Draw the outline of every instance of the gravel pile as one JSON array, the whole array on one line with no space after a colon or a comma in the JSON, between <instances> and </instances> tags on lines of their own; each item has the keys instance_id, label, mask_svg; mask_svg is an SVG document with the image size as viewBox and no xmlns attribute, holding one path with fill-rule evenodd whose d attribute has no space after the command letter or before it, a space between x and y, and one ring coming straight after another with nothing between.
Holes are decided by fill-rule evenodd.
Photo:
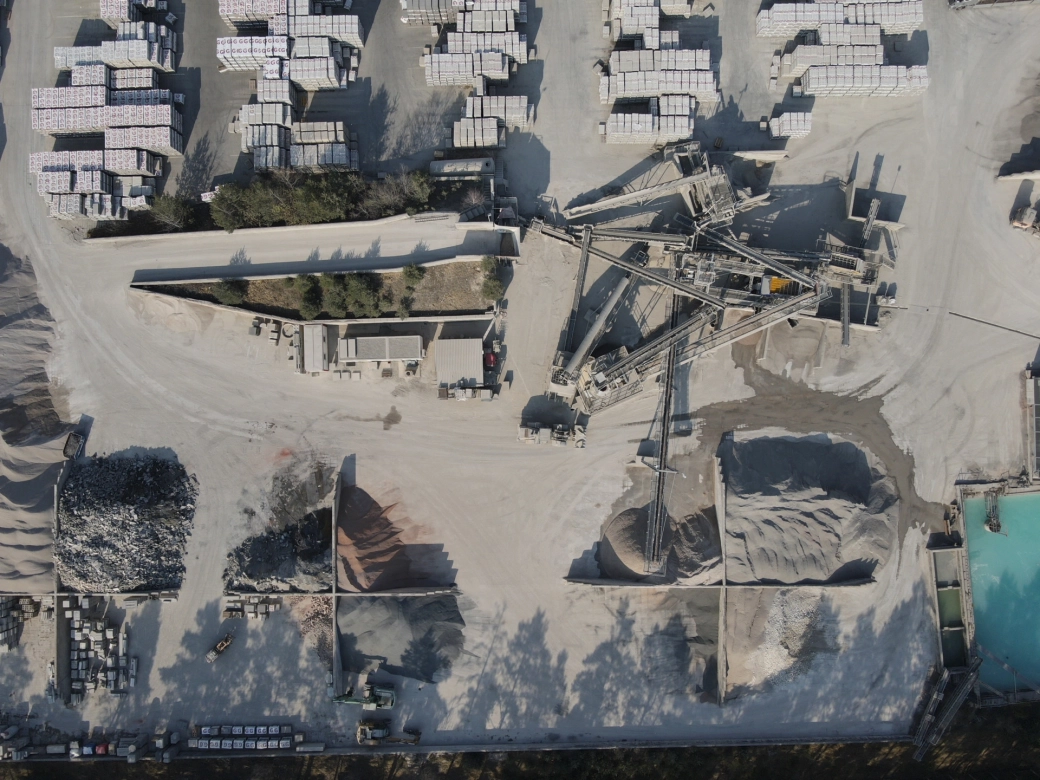
<instances>
[{"instance_id":1,"label":"gravel pile","mask_svg":"<svg viewBox=\"0 0 1040 780\"><path fill-rule=\"evenodd\" d=\"M247 539L229 554L227 567L224 573L225 588L229 592L277 593L282 592L320 592L331 591L333 574L332 550L331 509L319 509L306 515L301 520Z\"/></svg>"},{"instance_id":2,"label":"gravel pile","mask_svg":"<svg viewBox=\"0 0 1040 780\"><path fill-rule=\"evenodd\" d=\"M58 534L55 543L56 566L64 587L81 592L123 592L180 588L184 573L183 554L192 525L198 493L197 481L178 463L154 457L116 458L95 458L75 463L62 490L58 507Z\"/></svg>"}]
</instances>

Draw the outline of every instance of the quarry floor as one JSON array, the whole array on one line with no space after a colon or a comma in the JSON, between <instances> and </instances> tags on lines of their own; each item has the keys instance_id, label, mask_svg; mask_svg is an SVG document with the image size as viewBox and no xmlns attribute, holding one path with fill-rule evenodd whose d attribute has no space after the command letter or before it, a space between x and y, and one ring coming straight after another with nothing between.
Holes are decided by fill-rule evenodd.
<instances>
[{"instance_id":1,"label":"quarry floor","mask_svg":"<svg viewBox=\"0 0 1040 780\"><path fill-rule=\"evenodd\" d=\"M750 360L739 344L692 365L677 377L677 403L695 432L674 455L690 460L685 479L699 481L722 432L739 426L836 433L866 444L900 480L906 507L889 558L870 585L809 594L828 615L829 637L822 650L792 655L782 629L799 621L808 589L740 589L727 593L725 636L734 699L721 708L681 683L688 659L657 643L662 634L705 648L719 637L709 592L590 588L565 582L570 567L595 543L612 506L631 483L631 468L658 401L652 390L594 419L586 450L520 447L515 424L528 403L540 397L570 299L577 253L538 236L526 240L507 292L506 365L514 377L495 404L442 403L421 383L339 383L292 374L283 350L247 336L243 316L145 298L126 286L143 269L223 266L244 245L256 264L304 261L312 250L355 252L361 269L375 236L340 227L86 245L49 218L27 172L28 152L50 147L29 129L29 86L55 83L49 46L70 44L93 3L16 2L0 85L4 127L0 140L0 238L13 256L33 263L43 306L28 328L8 330L10 343L52 349L46 364L59 410L73 419L93 418L88 452L162 451L200 478L200 498L179 602L147 607L129 617L142 664L138 689L122 701L96 694L78 711L45 703L42 639L0 657L0 693L61 729L133 728L158 722L291 721L317 739L347 743L358 712L334 708L325 697L324 667L284 614L242 627L234 653L211 667L202 658L220 630L221 576L228 550L255 531L244 510L262 503L272 475L290 457L352 460L358 486L399 497L421 539L445 546L462 595L466 645L450 677L434 686L401 679L395 722L422 728L424 746L454 746L903 736L907 733L929 668L938 661L924 545L960 472L1017 472L1026 459L1021 369L1035 356L1037 340L1001 328L1040 334L1040 287L1032 283L1037 243L1006 224L1014 201L1030 192L993 177L1040 127L1038 15L1032 7L950 12L942 0L925 0L925 27L931 87L922 98L818 100L811 137L792 143L768 183L779 199L742 222L760 245L811 247L841 211L843 181L858 155L861 182L881 157L878 190L905 196L897 264L883 279L897 288L898 307L874 336L856 332L848 349L824 323L777 327L767 352ZM533 213L543 192L565 205L583 194L646 170L648 149L600 146L594 127L607 113L598 103L592 63L608 50L599 33L599 3L536 2L538 60L521 71L518 83L538 96L535 127L506 151L507 173L526 213ZM702 33L719 50L724 108L697 132L745 148L762 140L756 125L778 99L766 90L773 42L753 38L755 3L740 1L716 8L717 34ZM211 39L226 33L188 12L186 67L199 67L203 105L188 146L222 130L241 75L217 75ZM60 458L60 442L21 451L0 443L5 478L19 484ZM212 173L227 176L241 164L222 139ZM2 587L17 590L46 580L46 570L24 581L16 564ZM12 562L41 552L9 543L1 555ZM39 528L50 524L45 486L40 487ZM394 239L394 258L425 237Z\"/></svg>"}]
</instances>

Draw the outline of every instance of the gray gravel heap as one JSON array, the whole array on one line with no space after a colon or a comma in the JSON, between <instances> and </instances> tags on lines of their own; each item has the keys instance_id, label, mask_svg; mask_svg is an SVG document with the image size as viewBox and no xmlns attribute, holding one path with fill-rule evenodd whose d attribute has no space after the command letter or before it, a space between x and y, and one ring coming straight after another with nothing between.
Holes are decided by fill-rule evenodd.
<instances>
[{"instance_id":1,"label":"gray gravel heap","mask_svg":"<svg viewBox=\"0 0 1040 780\"><path fill-rule=\"evenodd\" d=\"M179 463L154 457L95 458L75 463L59 497L58 516L59 528L55 545L56 567L64 587L79 592L121 592L180 588L185 570L183 558L187 538L191 531L198 493L197 481Z\"/></svg>"}]
</instances>

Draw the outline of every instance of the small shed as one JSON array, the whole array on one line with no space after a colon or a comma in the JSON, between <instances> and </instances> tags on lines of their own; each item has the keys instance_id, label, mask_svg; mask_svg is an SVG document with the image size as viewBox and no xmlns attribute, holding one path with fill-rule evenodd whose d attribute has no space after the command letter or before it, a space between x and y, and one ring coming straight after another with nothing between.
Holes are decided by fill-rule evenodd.
<instances>
[{"instance_id":1,"label":"small shed","mask_svg":"<svg viewBox=\"0 0 1040 780\"><path fill-rule=\"evenodd\" d=\"M303 367L304 373L311 373L329 370L329 359L327 339L327 325L305 324L302 328Z\"/></svg>"},{"instance_id":2,"label":"small shed","mask_svg":"<svg viewBox=\"0 0 1040 780\"><path fill-rule=\"evenodd\" d=\"M449 339L436 341L435 350L435 361L438 385L445 387L455 385L471 387L483 384L483 343L481 339L473 338L469 339Z\"/></svg>"}]
</instances>

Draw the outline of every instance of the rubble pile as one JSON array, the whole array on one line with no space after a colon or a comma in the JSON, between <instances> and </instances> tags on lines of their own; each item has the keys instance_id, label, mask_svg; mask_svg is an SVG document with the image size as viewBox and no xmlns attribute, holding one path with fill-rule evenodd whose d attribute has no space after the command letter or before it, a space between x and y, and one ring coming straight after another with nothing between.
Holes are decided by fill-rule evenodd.
<instances>
[{"instance_id":1,"label":"rubble pile","mask_svg":"<svg viewBox=\"0 0 1040 780\"><path fill-rule=\"evenodd\" d=\"M305 515L302 519L248 538L228 555L228 564L224 574L226 592L331 592L333 572L331 536L331 509L319 509Z\"/></svg>"},{"instance_id":2,"label":"rubble pile","mask_svg":"<svg viewBox=\"0 0 1040 780\"><path fill-rule=\"evenodd\" d=\"M116 458L93 458L74 465L59 497L55 549L56 567L64 587L79 592L108 593L179 588L184 574L183 553L192 525L198 493L197 481L178 463L154 457Z\"/></svg>"}]
</instances>

